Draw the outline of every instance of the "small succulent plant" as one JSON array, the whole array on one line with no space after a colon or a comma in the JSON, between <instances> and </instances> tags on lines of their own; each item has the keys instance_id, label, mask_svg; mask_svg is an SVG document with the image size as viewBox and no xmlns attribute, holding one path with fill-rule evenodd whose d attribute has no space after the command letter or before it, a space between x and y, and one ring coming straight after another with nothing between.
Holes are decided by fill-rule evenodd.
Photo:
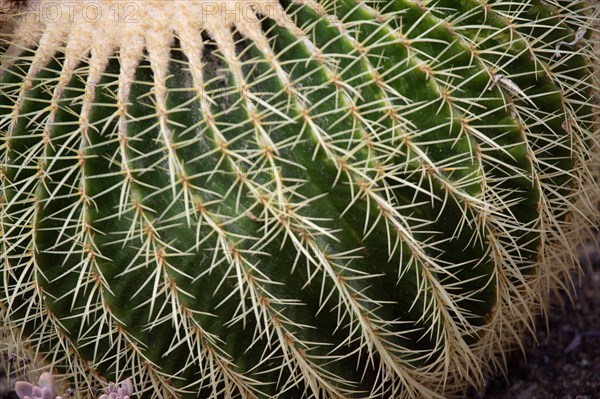
<instances>
[{"instance_id":1,"label":"small succulent plant","mask_svg":"<svg viewBox=\"0 0 600 399\"><path fill-rule=\"evenodd\" d=\"M33 385L32 383L24 381L16 381L15 388L17 394L20 399L63 399L59 396L55 396L55 383L53 375L49 372L45 372L38 378L38 385Z\"/></svg>"},{"instance_id":2,"label":"small succulent plant","mask_svg":"<svg viewBox=\"0 0 600 399\"><path fill-rule=\"evenodd\" d=\"M45 372L38 378L38 384L36 385L26 381L16 381L15 388L17 395L20 399L62 399L62 396L55 396L55 383L54 376L49 372ZM133 385L131 379L127 377L127 379L118 384L111 381L105 389L105 393L99 396L99 399L129 399L133 392ZM72 396L72 390L69 388L67 396Z\"/></svg>"},{"instance_id":3,"label":"small succulent plant","mask_svg":"<svg viewBox=\"0 0 600 399\"><path fill-rule=\"evenodd\" d=\"M118 384L110 382L108 387L106 389L106 393L101 395L98 399L130 399L130 395L132 395L133 391L133 387L131 379L127 377L127 379Z\"/></svg>"}]
</instances>

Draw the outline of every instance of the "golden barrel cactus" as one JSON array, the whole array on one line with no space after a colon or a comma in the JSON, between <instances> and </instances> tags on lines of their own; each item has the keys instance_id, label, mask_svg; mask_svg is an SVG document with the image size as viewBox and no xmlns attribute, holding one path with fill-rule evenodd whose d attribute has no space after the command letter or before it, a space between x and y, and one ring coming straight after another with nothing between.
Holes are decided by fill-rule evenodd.
<instances>
[{"instance_id":1,"label":"golden barrel cactus","mask_svg":"<svg viewBox=\"0 0 600 399\"><path fill-rule=\"evenodd\" d=\"M135 396L153 398L443 398L462 395L469 385L481 389L486 373L502 368L505 356L545 309L549 291L566 287L577 260L576 246L589 236L588 226L597 221L598 113L593 32L599 9L587 1L383 0L183 0L179 1L35 0L3 3L5 25L0 56L0 184L1 318L19 340L69 380L82 396L99 380L131 380Z\"/></svg>"}]
</instances>

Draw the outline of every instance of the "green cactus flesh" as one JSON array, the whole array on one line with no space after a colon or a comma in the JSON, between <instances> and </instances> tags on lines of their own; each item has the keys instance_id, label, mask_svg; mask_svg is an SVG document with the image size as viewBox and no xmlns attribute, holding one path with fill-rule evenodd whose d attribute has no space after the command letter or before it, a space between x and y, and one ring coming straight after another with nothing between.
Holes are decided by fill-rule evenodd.
<instances>
[{"instance_id":1,"label":"green cactus flesh","mask_svg":"<svg viewBox=\"0 0 600 399\"><path fill-rule=\"evenodd\" d=\"M516 344L544 306L548 290L564 286L599 190L591 182L598 162L595 123L592 29L595 10L581 1L406 1L302 0L213 2L234 10L223 10L208 1L136 3L130 20L113 17L104 1L94 3L105 12L99 19L81 18L78 4L62 19L39 18L45 0L34 2L3 43L0 102L2 316L5 323L19 327L19 337L82 390L96 378L119 380L131 376L138 395L151 397L250 398L356 398L445 397L461 394L467 386L481 387L485 373L502 367L505 352Z\"/></svg>"}]
</instances>

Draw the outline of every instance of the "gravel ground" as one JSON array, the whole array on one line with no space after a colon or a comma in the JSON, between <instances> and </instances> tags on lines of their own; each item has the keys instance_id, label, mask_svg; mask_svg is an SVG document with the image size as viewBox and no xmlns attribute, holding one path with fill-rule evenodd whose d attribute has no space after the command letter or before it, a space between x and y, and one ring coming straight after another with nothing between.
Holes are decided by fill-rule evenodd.
<instances>
[{"instance_id":1,"label":"gravel ground","mask_svg":"<svg viewBox=\"0 0 600 399\"><path fill-rule=\"evenodd\" d=\"M574 305L569 304L567 297L563 298L565 304L561 310L560 301L556 300L554 309L550 313L547 328L544 321L540 319L536 336L537 346L533 339L528 339L525 345L528 349L525 356L520 352L514 352L509 361L507 377L490 381L483 399L600 399L600 253L595 245L591 245L582 252L589 254L589 259L581 261L585 274L577 288ZM600 234L597 234L598 244L600 244Z\"/></svg>"}]
</instances>

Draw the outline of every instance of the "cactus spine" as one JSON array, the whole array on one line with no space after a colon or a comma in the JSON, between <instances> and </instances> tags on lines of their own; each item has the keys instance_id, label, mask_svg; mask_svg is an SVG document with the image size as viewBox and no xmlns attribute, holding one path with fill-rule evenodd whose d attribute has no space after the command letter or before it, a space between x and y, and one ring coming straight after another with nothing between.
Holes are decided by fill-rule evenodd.
<instances>
[{"instance_id":1,"label":"cactus spine","mask_svg":"<svg viewBox=\"0 0 600 399\"><path fill-rule=\"evenodd\" d=\"M585 1L404 1L312 0L107 2L28 1L20 6L15 26L3 41L0 102L2 317L18 336L83 391L97 379L119 381L131 377L135 394L149 397L250 398L366 398L445 397L460 395L468 385L481 387L485 373L502 367L506 351L515 346L545 305L549 290L564 288L576 259L575 246L585 239L599 191L594 179L598 158L595 56L591 36L599 11Z\"/></svg>"}]
</instances>

